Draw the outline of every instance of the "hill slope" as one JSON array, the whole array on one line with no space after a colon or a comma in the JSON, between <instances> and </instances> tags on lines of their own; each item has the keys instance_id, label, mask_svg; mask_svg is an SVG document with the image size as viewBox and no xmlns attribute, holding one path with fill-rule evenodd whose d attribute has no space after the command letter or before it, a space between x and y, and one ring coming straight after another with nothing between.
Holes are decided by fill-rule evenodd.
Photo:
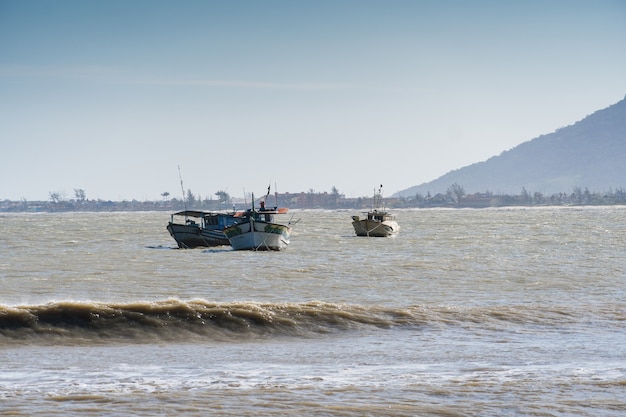
<instances>
[{"instance_id":1,"label":"hill slope","mask_svg":"<svg viewBox=\"0 0 626 417\"><path fill-rule=\"evenodd\" d=\"M463 187L467 194L486 191L505 194L519 194L523 187L530 192L540 192L548 195L561 192L570 193L574 187L589 188L590 191L601 192L626 186L626 97L622 101L588 116L575 124L559 129L555 132L532 139L485 161L452 171L433 181L399 191L395 196L406 196L445 193L451 185L455 183Z\"/></svg>"}]
</instances>

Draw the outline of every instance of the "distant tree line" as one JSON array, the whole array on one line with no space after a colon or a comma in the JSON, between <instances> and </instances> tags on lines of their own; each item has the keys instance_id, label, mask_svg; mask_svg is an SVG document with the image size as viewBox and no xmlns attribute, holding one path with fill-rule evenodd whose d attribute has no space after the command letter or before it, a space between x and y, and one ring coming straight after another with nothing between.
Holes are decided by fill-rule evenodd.
<instances>
[{"instance_id":1,"label":"distant tree line","mask_svg":"<svg viewBox=\"0 0 626 417\"><path fill-rule=\"evenodd\" d=\"M400 198L396 207L416 207L420 208L435 207L456 207L461 208L472 207L476 208L512 206L555 206L578 205L626 205L626 190L622 187L602 193L590 191L588 188L574 187L571 193L558 193L550 195L545 195L540 192L530 192L524 186L519 195L495 194L489 191L481 193L466 194L463 186L454 183L447 189L446 193L439 193L435 195L428 193L424 196L418 193L413 198Z\"/></svg>"},{"instance_id":2,"label":"distant tree line","mask_svg":"<svg viewBox=\"0 0 626 417\"><path fill-rule=\"evenodd\" d=\"M433 208L437 207L460 208L475 208L519 206L612 205L626 205L626 191L623 187L603 193L593 192L586 188L574 187L571 193L561 193L546 195L539 192L532 192L523 187L518 195L497 194L487 191L480 193L466 194L464 187L454 182L445 192L433 195L429 192L425 195L418 193L412 197L390 197L384 199L384 207L388 209L399 208ZM219 190L208 198L203 198L188 189L183 199L170 198L170 192L161 193L162 201L151 201L125 200L121 201L89 200L84 189L74 189L74 198L68 199L63 192L49 192L49 201L28 201L24 199L18 201L0 200L0 212L47 211L165 211L198 210L221 211L248 208L251 202L247 199L235 201L225 190ZM335 186L330 192L317 192L311 188L308 192L275 194L268 196L268 205L286 207L297 209L353 209L360 210L372 208L372 197L346 198Z\"/></svg>"}]
</instances>

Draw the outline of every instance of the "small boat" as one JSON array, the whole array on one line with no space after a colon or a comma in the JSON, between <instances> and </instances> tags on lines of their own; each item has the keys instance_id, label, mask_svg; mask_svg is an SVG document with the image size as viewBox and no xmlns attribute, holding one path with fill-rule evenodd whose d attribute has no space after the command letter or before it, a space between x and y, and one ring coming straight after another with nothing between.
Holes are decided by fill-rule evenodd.
<instances>
[{"instance_id":1,"label":"small boat","mask_svg":"<svg viewBox=\"0 0 626 417\"><path fill-rule=\"evenodd\" d=\"M265 208L265 201L261 201L259 210L255 210L254 203L254 195L252 195L252 208L235 215L242 218L240 222L224 229L224 233L227 237L234 250L272 250L277 251L285 248L290 244L291 227L291 223L285 225L274 222L274 215L287 213L289 209L276 207L270 208Z\"/></svg>"},{"instance_id":2,"label":"small boat","mask_svg":"<svg viewBox=\"0 0 626 417\"><path fill-rule=\"evenodd\" d=\"M177 243L179 248L189 248L217 246L230 244L228 239L223 232L224 228L237 223L242 220L237 217L235 212L228 213L222 212L215 212L192 210L185 210L172 214L167 229Z\"/></svg>"},{"instance_id":3,"label":"small boat","mask_svg":"<svg viewBox=\"0 0 626 417\"><path fill-rule=\"evenodd\" d=\"M382 184L377 192L374 190L374 202L372 210L365 212L366 218L362 219L358 216L352 216L352 224L357 236L378 237L387 237L396 235L398 233L400 228L398 224L395 220L395 216L384 210L382 195Z\"/></svg>"}]
</instances>

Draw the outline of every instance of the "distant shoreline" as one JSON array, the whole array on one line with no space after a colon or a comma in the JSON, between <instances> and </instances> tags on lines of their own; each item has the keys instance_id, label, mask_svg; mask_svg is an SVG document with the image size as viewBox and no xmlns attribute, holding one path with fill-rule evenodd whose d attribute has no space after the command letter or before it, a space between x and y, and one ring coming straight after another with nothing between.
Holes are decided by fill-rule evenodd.
<instances>
[{"instance_id":1,"label":"distant shoreline","mask_svg":"<svg viewBox=\"0 0 626 417\"><path fill-rule=\"evenodd\" d=\"M572 193L561 193L545 196L540 193L531 193L524 191L518 195L503 195L488 193L467 194L449 191L445 194L428 195L424 196L418 194L413 197L384 197L384 209L419 208L487 208L492 207L593 206L626 205L626 192L621 188L613 192L603 193L591 192L587 189L583 190L577 187ZM248 203L240 201L223 201L213 200L195 201L191 203L176 199L161 201L124 201L84 200L78 201L73 199L65 201L18 201L6 200L0 201L0 213L21 212L104 212L129 211L162 211L173 212L185 210L228 211L235 209L239 210L248 208ZM270 196L270 204L293 209L367 210L372 208L372 197L346 198L343 194L312 193L291 194L287 193Z\"/></svg>"}]
</instances>

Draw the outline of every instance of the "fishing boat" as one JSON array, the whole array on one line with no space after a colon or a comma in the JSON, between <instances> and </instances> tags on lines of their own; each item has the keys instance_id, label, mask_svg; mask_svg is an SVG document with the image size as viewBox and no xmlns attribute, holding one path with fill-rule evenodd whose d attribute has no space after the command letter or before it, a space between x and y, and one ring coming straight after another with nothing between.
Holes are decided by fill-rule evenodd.
<instances>
[{"instance_id":1,"label":"fishing boat","mask_svg":"<svg viewBox=\"0 0 626 417\"><path fill-rule=\"evenodd\" d=\"M367 216L362 219L358 216L352 216L352 224L357 236L378 237L388 237L396 235L399 231L400 227L396 221L395 216L386 211L385 212L382 195L382 184L378 191L374 190L373 206L371 210L363 213Z\"/></svg>"},{"instance_id":2,"label":"fishing boat","mask_svg":"<svg viewBox=\"0 0 626 417\"><path fill-rule=\"evenodd\" d=\"M286 225L274 222L274 215L287 213L289 209L276 207L270 208L265 207L265 201L260 201L260 209L256 210L254 206L254 195L252 195L252 208L245 211L237 213L236 216L242 219L239 223L225 228L224 232L234 250L269 250L278 251L287 247L290 243L291 227L291 221Z\"/></svg>"},{"instance_id":3,"label":"fishing boat","mask_svg":"<svg viewBox=\"0 0 626 417\"><path fill-rule=\"evenodd\" d=\"M176 242L179 248L189 248L217 246L230 244L228 238L224 235L223 230L227 227L239 222L242 218L236 217L236 212L215 212L192 210L184 210L172 214L167 229Z\"/></svg>"}]
</instances>

